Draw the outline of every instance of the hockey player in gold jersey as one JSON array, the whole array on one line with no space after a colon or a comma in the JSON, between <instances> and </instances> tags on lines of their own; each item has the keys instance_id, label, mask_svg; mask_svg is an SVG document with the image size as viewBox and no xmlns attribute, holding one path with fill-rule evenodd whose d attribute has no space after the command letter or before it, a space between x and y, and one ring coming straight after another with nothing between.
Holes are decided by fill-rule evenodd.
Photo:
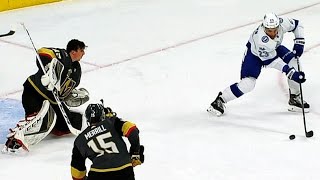
<instances>
[{"instance_id":1,"label":"hockey player in gold jersey","mask_svg":"<svg viewBox=\"0 0 320 180\"><path fill-rule=\"evenodd\" d=\"M89 92L83 88L76 89L80 82L82 73L80 63L79 63L85 53L86 44L78 39L73 39L68 42L66 49L59 48L45 47L40 48L37 52L40 58L37 62L38 70L35 74L30 75L24 83L24 89L22 95L22 102L25 112L25 118L17 123L17 127L11 129L7 137L8 139L2 152L17 152L18 150L23 148L28 150L30 145L35 145L44 138L47 134L51 132L56 135L62 135L70 133L64 117L67 116L70 120L71 126L78 130L81 130L82 121L81 120L82 114L70 111L68 107L77 107L89 100ZM65 114L62 113L56 100L53 95L53 90L57 90L57 95L62 104Z\"/></svg>"},{"instance_id":2,"label":"hockey player in gold jersey","mask_svg":"<svg viewBox=\"0 0 320 180\"><path fill-rule=\"evenodd\" d=\"M140 145L139 135L139 131L135 124L131 122L123 120L117 117L116 113L111 110L111 108L106 108L101 104L90 104L85 111L85 117L89 125L75 140L72 152L71 169L71 174L74 180L101 180L105 179L112 180L135 180L133 168L134 167L144 162L144 146ZM86 170L85 161L87 157L92 161L92 165L86 179ZM129 152L122 136L125 136L129 141L131 146Z\"/></svg>"}]
</instances>

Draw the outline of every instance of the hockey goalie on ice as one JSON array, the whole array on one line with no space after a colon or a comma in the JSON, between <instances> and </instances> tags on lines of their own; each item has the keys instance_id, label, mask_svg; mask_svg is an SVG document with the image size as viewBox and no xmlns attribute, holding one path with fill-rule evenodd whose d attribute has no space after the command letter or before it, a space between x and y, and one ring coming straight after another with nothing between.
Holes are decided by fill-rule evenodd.
<instances>
[{"instance_id":1,"label":"hockey goalie on ice","mask_svg":"<svg viewBox=\"0 0 320 180\"><path fill-rule=\"evenodd\" d=\"M23 85L24 89L22 95L22 103L25 113L25 118L17 123L17 126L9 130L6 142L2 152L7 153L17 153L23 149L29 151L29 147L38 143L47 136L50 132L55 135L59 136L71 133L76 135L80 133L83 125L82 120L82 113L70 111L71 107L78 107L80 106L89 100L89 94L87 90L83 88L76 89L80 82L82 72L81 67L79 62L85 53L84 50L86 46L83 42L76 39L73 39L68 42L66 49L54 48L40 48L37 52L37 61L38 71L27 78Z\"/></svg>"}]
</instances>

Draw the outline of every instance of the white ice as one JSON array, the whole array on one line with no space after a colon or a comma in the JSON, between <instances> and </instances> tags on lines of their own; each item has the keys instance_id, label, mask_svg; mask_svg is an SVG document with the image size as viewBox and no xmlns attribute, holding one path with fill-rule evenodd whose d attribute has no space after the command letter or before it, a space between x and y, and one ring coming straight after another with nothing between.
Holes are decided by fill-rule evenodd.
<instances>
[{"instance_id":1,"label":"white ice","mask_svg":"<svg viewBox=\"0 0 320 180\"><path fill-rule=\"evenodd\" d=\"M146 163L134 169L138 180L287 180L320 180L320 98L319 94L320 42L319 36L320 2L316 0L285 0L281 1L233 0L216 1L211 0L74 0L8 11L0 13L0 33L6 33L12 25L16 25L16 34L0 39L0 99L9 99L21 101L22 85L26 78L37 70L34 52L29 38L19 23L25 23L37 48L44 46L64 47L70 39L77 38L84 41L88 46L86 54L82 60L83 74L80 86L88 89L91 94L91 102L98 102L101 98L121 117L135 122L140 129L141 141L145 146ZM206 109L220 91L239 80L241 62L246 43L250 34L258 25L266 12L273 12L298 19L305 25L306 48L301 60L307 79L303 86L304 99L311 104L311 112L306 115L307 130L313 130L315 134L312 138L305 138L302 113L287 112L288 89L284 75L275 70L263 69L254 91L227 104L226 114L218 118L207 114ZM24 156L13 156L0 154L0 178L13 180L28 179L36 180L40 179L57 180L71 179L70 172L70 160L74 136L60 137L49 136L31 149L30 153ZM293 35L287 34L283 44L289 48L293 46ZM297 138L291 142L288 138L290 134L296 134ZM1 133L7 132L7 128L0 127ZM18 118L7 123L17 123Z\"/></svg>"}]
</instances>

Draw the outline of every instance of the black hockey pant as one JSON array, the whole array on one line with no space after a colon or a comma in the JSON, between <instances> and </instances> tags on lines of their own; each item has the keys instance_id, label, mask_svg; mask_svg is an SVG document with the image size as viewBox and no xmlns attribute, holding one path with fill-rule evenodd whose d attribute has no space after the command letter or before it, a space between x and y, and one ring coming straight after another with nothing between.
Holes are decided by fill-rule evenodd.
<instances>
[{"instance_id":1,"label":"black hockey pant","mask_svg":"<svg viewBox=\"0 0 320 180\"><path fill-rule=\"evenodd\" d=\"M38 93L33 87L30 83L26 82L24 85L24 88L22 96L22 104L24 108L26 117L40 111L42 104L45 99L45 98ZM54 128L59 131L66 132L64 131L69 131L69 128L68 128L60 109L59 108L57 104L50 104L54 110L57 116L56 124ZM73 127L80 130L82 125L82 116L80 113L74 112L70 112L69 108L63 103L63 106L66 113Z\"/></svg>"},{"instance_id":2,"label":"black hockey pant","mask_svg":"<svg viewBox=\"0 0 320 180\"><path fill-rule=\"evenodd\" d=\"M97 172L89 171L88 177L87 180L135 180L133 168L132 166L131 166L124 169L118 171L106 172Z\"/></svg>"}]
</instances>

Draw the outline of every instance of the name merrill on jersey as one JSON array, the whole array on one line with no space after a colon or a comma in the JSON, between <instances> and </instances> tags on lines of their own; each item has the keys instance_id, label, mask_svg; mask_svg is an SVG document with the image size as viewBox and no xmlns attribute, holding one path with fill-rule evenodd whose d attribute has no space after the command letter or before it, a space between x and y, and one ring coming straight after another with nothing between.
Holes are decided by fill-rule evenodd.
<instances>
[{"instance_id":1,"label":"name merrill on jersey","mask_svg":"<svg viewBox=\"0 0 320 180\"><path fill-rule=\"evenodd\" d=\"M87 140L95 135L99 133L105 132L106 130L103 125L99 125L101 126L96 127L85 134L84 135Z\"/></svg>"}]
</instances>

